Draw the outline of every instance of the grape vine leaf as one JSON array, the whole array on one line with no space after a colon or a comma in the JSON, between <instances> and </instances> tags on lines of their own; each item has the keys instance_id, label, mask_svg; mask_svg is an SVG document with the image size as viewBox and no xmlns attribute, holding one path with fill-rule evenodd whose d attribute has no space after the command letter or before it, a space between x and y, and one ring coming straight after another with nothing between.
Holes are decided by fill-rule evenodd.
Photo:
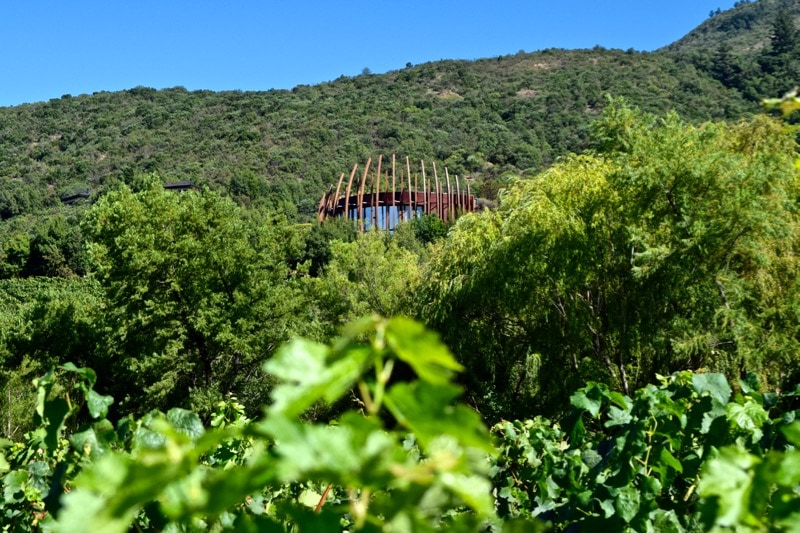
<instances>
[{"instance_id":1,"label":"grape vine leaf","mask_svg":"<svg viewBox=\"0 0 800 533\"><path fill-rule=\"evenodd\" d=\"M440 341L438 335L427 329L421 324L408 318L399 317L389 320L386 327L385 335L388 346L393 350L397 357L411 366L419 378L430 383L445 385L449 383L452 378L454 372L459 372L464 369L454 358L447 347Z\"/></svg>"},{"instance_id":2,"label":"grape vine leaf","mask_svg":"<svg viewBox=\"0 0 800 533\"><path fill-rule=\"evenodd\" d=\"M701 395L707 392L718 405L724 405L728 403L732 392L727 380L723 374L713 373L705 373L701 374L694 374L692 377L692 385L697 394Z\"/></svg>"},{"instance_id":3,"label":"grape vine leaf","mask_svg":"<svg viewBox=\"0 0 800 533\"><path fill-rule=\"evenodd\" d=\"M333 360L330 349L325 345L302 339L296 339L283 346L274 356L264 364L264 370L283 381L280 385L276 386L272 393L273 404L268 408L271 413L280 414L289 417L297 416L323 397L328 403L336 400L350 388L360 376L371 353L368 347L349 345L337 359Z\"/></svg>"}]
</instances>

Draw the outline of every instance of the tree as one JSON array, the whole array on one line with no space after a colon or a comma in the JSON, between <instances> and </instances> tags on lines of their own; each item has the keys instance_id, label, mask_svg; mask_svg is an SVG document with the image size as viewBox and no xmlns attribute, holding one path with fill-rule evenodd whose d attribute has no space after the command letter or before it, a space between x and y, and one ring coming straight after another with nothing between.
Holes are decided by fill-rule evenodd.
<instances>
[{"instance_id":1,"label":"tree","mask_svg":"<svg viewBox=\"0 0 800 533\"><path fill-rule=\"evenodd\" d=\"M40 218L32 229L33 234L30 240L30 251L24 274L31 276L55 276L66 277L86 274L86 261L83 237L80 231L79 224L81 213L71 209L67 212L57 212L48 216Z\"/></svg>"},{"instance_id":2,"label":"tree","mask_svg":"<svg viewBox=\"0 0 800 533\"><path fill-rule=\"evenodd\" d=\"M10 437L30 429L30 415L36 396L29 386L31 380L52 366L71 361L81 364L94 364L101 369L106 369L102 358L97 358L98 335L101 331L99 319L102 315L99 287L90 279L73 276L68 278L52 277L0 280L0 383L2 390L0 397L0 410L4 435Z\"/></svg>"},{"instance_id":3,"label":"tree","mask_svg":"<svg viewBox=\"0 0 800 533\"><path fill-rule=\"evenodd\" d=\"M322 269L326 266L332 257L331 242L337 240L345 242L351 242L356 239L357 231L352 221L345 218L326 219L322 224L312 223L306 235L302 249L292 262L298 267L302 264L306 264L309 274L315 277L321 274Z\"/></svg>"},{"instance_id":4,"label":"tree","mask_svg":"<svg viewBox=\"0 0 800 533\"><path fill-rule=\"evenodd\" d=\"M107 308L107 350L113 370L108 387L118 398L128 398L126 408L133 410L189 404L203 411L224 394L234 392L249 405L256 406L268 391L258 367L277 345L295 331L295 315L302 305L285 264L285 249L293 240L280 220L255 220L229 200L209 191L177 193L166 191L155 181L148 189L135 194L125 187L102 198L88 215L84 227L90 241L89 248L95 275L104 289Z\"/></svg>"},{"instance_id":5,"label":"tree","mask_svg":"<svg viewBox=\"0 0 800 533\"><path fill-rule=\"evenodd\" d=\"M736 59L732 55L732 50L730 44L726 43L721 43L715 52L711 68L712 75L724 85L730 88L740 88L742 83L742 68Z\"/></svg>"},{"instance_id":6,"label":"tree","mask_svg":"<svg viewBox=\"0 0 800 533\"><path fill-rule=\"evenodd\" d=\"M791 88L800 74L800 64L797 59L798 39L798 34L792 15L783 8L777 15L773 22L770 37L770 46L764 49L758 58L758 63L764 75L757 85L760 91L759 97L773 96L777 94L782 94Z\"/></svg>"},{"instance_id":7,"label":"tree","mask_svg":"<svg viewBox=\"0 0 800 533\"><path fill-rule=\"evenodd\" d=\"M422 243L432 243L444 237L447 232L447 225L439 218L435 216L426 214L420 217L414 218L409 222L412 226L415 237Z\"/></svg>"},{"instance_id":8,"label":"tree","mask_svg":"<svg viewBox=\"0 0 800 533\"><path fill-rule=\"evenodd\" d=\"M787 369L796 368L798 324L796 275L800 272L795 254L798 247L797 172L793 167L794 142L778 123L764 117L734 125L714 122L692 127L672 115L662 120L613 104L594 128L595 153L567 158L533 179L519 179L503 193L498 211L460 218L423 276L427 302L422 316L442 334L469 371L467 378L473 400L488 416L506 415L535 408L558 410L567 389L590 379L601 379L626 392L655 378L655 374L688 368L711 368L734 375L747 370L761 372L771 383L786 379Z\"/></svg>"},{"instance_id":9,"label":"tree","mask_svg":"<svg viewBox=\"0 0 800 533\"><path fill-rule=\"evenodd\" d=\"M331 242L331 258L319 279L308 279L308 287L317 303L325 336L334 334L347 322L371 313L389 316L408 313L420 281L419 258L415 252L400 246L392 236L384 232L372 231L361 235L353 242L335 241Z\"/></svg>"},{"instance_id":10,"label":"tree","mask_svg":"<svg viewBox=\"0 0 800 533\"><path fill-rule=\"evenodd\" d=\"M772 29L770 35L770 47L769 54L776 56L784 55L795 51L798 44L798 34L792 14L785 9L781 9L773 22Z\"/></svg>"}]
</instances>

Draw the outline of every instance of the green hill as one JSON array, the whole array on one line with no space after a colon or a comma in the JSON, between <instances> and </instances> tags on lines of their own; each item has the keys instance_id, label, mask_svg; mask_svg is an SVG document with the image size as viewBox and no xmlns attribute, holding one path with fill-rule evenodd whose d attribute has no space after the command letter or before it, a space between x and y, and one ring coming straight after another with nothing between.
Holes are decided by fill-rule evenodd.
<instances>
[{"instance_id":1,"label":"green hill","mask_svg":"<svg viewBox=\"0 0 800 533\"><path fill-rule=\"evenodd\" d=\"M800 4L794 0L766 0L748 1L738 1L733 9L716 13L682 38L667 46L662 50L686 52L688 51L712 49L724 44L740 54L755 54L769 47L773 21L785 10L796 24L800 23Z\"/></svg>"},{"instance_id":2,"label":"green hill","mask_svg":"<svg viewBox=\"0 0 800 533\"><path fill-rule=\"evenodd\" d=\"M438 61L378 75L367 73L322 84L262 92L190 92L180 87L162 90L139 87L124 91L75 96L66 95L48 102L0 108L0 218L4 219L58 205L61 197L89 189L95 198L117 182L134 183L140 174L156 172L166 181L188 180L226 192L243 203L260 202L296 211L302 219L313 214L318 195L342 172L378 153L433 159L447 165L451 172L475 178L477 193L492 198L507 172L538 172L566 153L586 149L589 124L607 103L607 96L624 97L630 104L659 114L673 109L686 120L736 119L758 111L758 98L775 95L786 69L768 72L746 65L734 54L731 75L711 50L731 41L742 49L756 49L763 36L784 3L797 14L798 6L781 0L742 3L731 11L715 15L676 44L654 53L602 49L570 50L552 49L473 61ZM747 31L736 24L739 19L750 21Z\"/></svg>"}]
</instances>

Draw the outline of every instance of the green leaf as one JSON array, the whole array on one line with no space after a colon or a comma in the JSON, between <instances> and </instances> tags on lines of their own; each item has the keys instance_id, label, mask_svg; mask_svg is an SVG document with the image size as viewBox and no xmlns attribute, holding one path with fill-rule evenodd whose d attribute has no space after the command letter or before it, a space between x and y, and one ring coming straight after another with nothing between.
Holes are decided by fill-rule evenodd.
<instances>
[{"instance_id":1,"label":"green leaf","mask_svg":"<svg viewBox=\"0 0 800 533\"><path fill-rule=\"evenodd\" d=\"M581 452L581 459L589 468L593 468L597 465L602 461L602 457L596 450L592 449L588 449Z\"/></svg>"},{"instance_id":2,"label":"green leaf","mask_svg":"<svg viewBox=\"0 0 800 533\"><path fill-rule=\"evenodd\" d=\"M348 346L334 361L329 349L324 345L301 339L296 339L282 346L273 358L266 362L264 366L265 371L281 379L283 383L275 387L272 393L273 404L268 408L271 413L279 413L290 417L299 415L316 402L323 398L330 403L336 400L349 390L361 375L372 352L368 347L353 345Z\"/></svg>"},{"instance_id":3,"label":"green leaf","mask_svg":"<svg viewBox=\"0 0 800 533\"><path fill-rule=\"evenodd\" d=\"M640 494L636 487L632 485L627 485L619 490L614 503L615 509L619 515L626 523L630 523L639 511L640 501Z\"/></svg>"},{"instance_id":4,"label":"green leaf","mask_svg":"<svg viewBox=\"0 0 800 533\"><path fill-rule=\"evenodd\" d=\"M742 405L735 403L728 403L726 411L727 419L741 429L750 432L752 436L752 442L756 442L761 439L763 433L760 428L769 418L767 412L758 403L748 400Z\"/></svg>"},{"instance_id":5,"label":"green leaf","mask_svg":"<svg viewBox=\"0 0 800 533\"><path fill-rule=\"evenodd\" d=\"M354 476L361 471L361 465L372 460L375 455L385 450L391 443L385 433L379 431L373 423L367 422L359 427L352 427L348 424L333 426L310 425L275 414L259 424L259 429L275 440L274 451L281 459L273 466L279 480L286 482L311 478L346 484L354 480L349 476Z\"/></svg>"},{"instance_id":6,"label":"green leaf","mask_svg":"<svg viewBox=\"0 0 800 533\"><path fill-rule=\"evenodd\" d=\"M758 375L752 372L749 372L744 379L740 379L739 382L741 389L744 394L750 394L760 392L761 388L760 381Z\"/></svg>"},{"instance_id":7,"label":"green leaf","mask_svg":"<svg viewBox=\"0 0 800 533\"><path fill-rule=\"evenodd\" d=\"M47 397L53 385L54 379L53 375L55 370L51 367L44 376L34 379L33 383L37 390L37 401L35 410L39 420L43 421L47 419L45 412L47 401Z\"/></svg>"},{"instance_id":8,"label":"green leaf","mask_svg":"<svg viewBox=\"0 0 800 533\"><path fill-rule=\"evenodd\" d=\"M324 507L320 513L316 513L304 506L300 505L286 505L283 510L290 516L292 521L296 524L296 528L298 532L330 533L341 533L343 528L340 522L340 517Z\"/></svg>"},{"instance_id":9,"label":"green leaf","mask_svg":"<svg viewBox=\"0 0 800 533\"><path fill-rule=\"evenodd\" d=\"M508 520L503 520L501 533L542 533L552 530L545 522L540 521L536 521L532 519L528 520L520 518L516 518Z\"/></svg>"},{"instance_id":10,"label":"green leaf","mask_svg":"<svg viewBox=\"0 0 800 533\"><path fill-rule=\"evenodd\" d=\"M84 431L76 433L71 436L69 440L75 450L93 457L103 453L107 451L107 447L99 440L93 428L90 428Z\"/></svg>"},{"instance_id":11,"label":"green leaf","mask_svg":"<svg viewBox=\"0 0 800 533\"><path fill-rule=\"evenodd\" d=\"M181 433L188 436L193 441L200 437L205 431L203 424L198 415L191 411L180 408L171 408L167 414L167 419L172 425L176 429Z\"/></svg>"},{"instance_id":12,"label":"green leaf","mask_svg":"<svg viewBox=\"0 0 800 533\"><path fill-rule=\"evenodd\" d=\"M716 500L715 524L724 527L735 527L743 523L751 522L755 518L750 515L749 506L753 480L753 470L761 460L743 451L732 447L721 448L718 458L710 459L705 465L698 486L698 494L709 501Z\"/></svg>"},{"instance_id":13,"label":"green leaf","mask_svg":"<svg viewBox=\"0 0 800 533\"><path fill-rule=\"evenodd\" d=\"M108 409L113 403L113 398L108 395L101 395L92 389L89 389L87 396L87 406L93 418L105 418L107 415Z\"/></svg>"},{"instance_id":14,"label":"green leaf","mask_svg":"<svg viewBox=\"0 0 800 533\"><path fill-rule=\"evenodd\" d=\"M93 386L96 382L97 378L95 371L93 369L86 367L80 368L75 365L71 362L67 362L59 367L65 370L78 374L83 379L85 383L85 387L89 388Z\"/></svg>"},{"instance_id":15,"label":"green leaf","mask_svg":"<svg viewBox=\"0 0 800 533\"><path fill-rule=\"evenodd\" d=\"M796 447L800 447L800 422L794 422L794 423L781 427L780 430L784 435L788 441Z\"/></svg>"},{"instance_id":16,"label":"green leaf","mask_svg":"<svg viewBox=\"0 0 800 533\"><path fill-rule=\"evenodd\" d=\"M154 450L159 449L165 446L167 439L163 434L146 427L139 427L134 433L132 441L132 450L143 450L147 449Z\"/></svg>"},{"instance_id":17,"label":"green leaf","mask_svg":"<svg viewBox=\"0 0 800 533\"><path fill-rule=\"evenodd\" d=\"M660 533L684 533L685 529L683 528L677 515L674 510L665 511L662 509L657 509L649 514L651 519L654 531Z\"/></svg>"},{"instance_id":18,"label":"green leaf","mask_svg":"<svg viewBox=\"0 0 800 533\"><path fill-rule=\"evenodd\" d=\"M190 509L203 509L209 506L210 495L204 482L208 471L201 469L194 469L187 474L167 484L159 494L160 510L168 517L178 519Z\"/></svg>"},{"instance_id":19,"label":"green leaf","mask_svg":"<svg viewBox=\"0 0 800 533\"><path fill-rule=\"evenodd\" d=\"M621 409L615 406L610 406L608 410L608 416L609 420L605 422L605 427L612 427L627 424L631 422L632 418L630 411Z\"/></svg>"},{"instance_id":20,"label":"green leaf","mask_svg":"<svg viewBox=\"0 0 800 533\"><path fill-rule=\"evenodd\" d=\"M607 499L599 502L599 504L604 513L604 517L609 518L615 514L616 512L614 504L614 500Z\"/></svg>"},{"instance_id":21,"label":"green leaf","mask_svg":"<svg viewBox=\"0 0 800 533\"><path fill-rule=\"evenodd\" d=\"M800 483L800 451L794 450L789 450L784 453L780 460L779 467L774 475L775 482L786 487L796 488Z\"/></svg>"},{"instance_id":22,"label":"green leaf","mask_svg":"<svg viewBox=\"0 0 800 533\"><path fill-rule=\"evenodd\" d=\"M84 491L75 490L63 497L63 506L54 529L57 533L72 533L76 531L89 531L107 533L123 533L128 532L136 510L130 509L123 513L113 514L105 511L106 501L104 497Z\"/></svg>"},{"instance_id":23,"label":"green leaf","mask_svg":"<svg viewBox=\"0 0 800 533\"><path fill-rule=\"evenodd\" d=\"M453 437L463 446L472 446L489 452L493 451L488 431L478 414L464 405L452 404L460 394L462 389L451 385L434 385L428 382L422 381L411 383L398 383L391 388L386 396L386 406L400 424L410 429L424 447L428 445L436 438L444 434Z\"/></svg>"},{"instance_id":24,"label":"green leaf","mask_svg":"<svg viewBox=\"0 0 800 533\"><path fill-rule=\"evenodd\" d=\"M586 391L590 389L586 388L578 391L570 396L570 402L573 407L583 410L588 411L595 419L599 414L600 409L602 405L602 401L599 399L592 399L587 396Z\"/></svg>"},{"instance_id":25,"label":"green leaf","mask_svg":"<svg viewBox=\"0 0 800 533\"><path fill-rule=\"evenodd\" d=\"M705 373L703 374L694 374L692 377L692 385L697 394L701 395L707 392L714 399L716 403L723 405L728 403L732 392L727 380L723 374L713 373Z\"/></svg>"},{"instance_id":26,"label":"green leaf","mask_svg":"<svg viewBox=\"0 0 800 533\"><path fill-rule=\"evenodd\" d=\"M71 411L66 401L60 397L46 403L44 412L47 423L46 433L44 443L47 449L53 451L57 449L58 444L64 424Z\"/></svg>"},{"instance_id":27,"label":"green leaf","mask_svg":"<svg viewBox=\"0 0 800 533\"><path fill-rule=\"evenodd\" d=\"M683 471L683 466L667 448L662 448L660 454L660 461L671 468L680 473L684 472Z\"/></svg>"},{"instance_id":28,"label":"green leaf","mask_svg":"<svg viewBox=\"0 0 800 533\"><path fill-rule=\"evenodd\" d=\"M441 479L442 484L454 493L472 509L481 516L485 517L494 515L494 502L491 496L492 485L486 478L476 475L468 475L449 472L442 474Z\"/></svg>"},{"instance_id":29,"label":"green leaf","mask_svg":"<svg viewBox=\"0 0 800 533\"><path fill-rule=\"evenodd\" d=\"M312 489L308 488L301 492L297 499L298 503L310 508L315 508L319 503L321 499L321 495Z\"/></svg>"},{"instance_id":30,"label":"green leaf","mask_svg":"<svg viewBox=\"0 0 800 533\"><path fill-rule=\"evenodd\" d=\"M24 497L23 492L28 479L28 473L24 470L13 470L4 476L3 481L3 485L4 501L7 503L21 502Z\"/></svg>"},{"instance_id":31,"label":"green leaf","mask_svg":"<svg viewBox=\"0 0 800 533\"><path fill-rule=\"evenodd\" d=\"M571 415L575 417L574 419L574 424L573 424L569 434L570 442L577 443L582 442L586 434L586 430L583 421L582 417L579 415Z\"/></svg>"},{"instance_id":32,"label":"green leaf","mask_svg":"<svg viewBox=\"0 0 800 533\"><path fill-rule=\"evenodd\" d=\"M632 405L632 402L630 398L617 391L608 391L604 394L609 400L623 410L629 411Z\"/></svg>"},{"instance_id":33,"label":"green leaf","mask_svg":"<svg viewBox=\"0 0 800 533\"><path fill-rule=\"evenodd\" d=\"M398 358L410 365L420 379L435 384L446 384L452 379L453 373L463 371L463 367L455 360L449 350L439 339L438 335L427 329L421 324L408 318L399 317L389 320L386 326L385 335L387 344L394 352Z\"/></svg>"}]
</instances>

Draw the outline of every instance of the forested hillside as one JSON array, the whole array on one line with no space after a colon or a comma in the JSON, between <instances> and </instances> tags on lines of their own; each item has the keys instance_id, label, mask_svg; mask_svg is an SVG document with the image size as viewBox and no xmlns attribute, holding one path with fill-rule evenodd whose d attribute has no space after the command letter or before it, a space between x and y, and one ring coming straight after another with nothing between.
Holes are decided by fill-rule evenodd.
<instances>
[{"instance_id":1,"label":"forested hillside","mask_svg":"<svg viewBox=\"0 0 800 533\"><path fill-rule=\"evenodd\" d=\"M137 174L157 172L166 180L187 179L225 192L242 201L267 199L274 204L287 201L308 215L324 188L352 165L380 153L438 160L460 175L473 174L483 182L495 180L505 172L536 172L568 152L586 147L588 123L606 106L605 95L621 96L646 110L664 112L673 109L688 119L737 118L756 111L756 103L725 87L688 61L658 53L595 49L580 51L553 50L474 61L440 61L379 75L366 74L313 86L299 86L291 91L247 92L189 92L179 88L158 91L145 88L56 99L49 102L0 109L0 216L4 219L58 203L59 196L86 189L97 195L120 181L132 185ZM480 193L492 197L496 186L490 184Z\"/></svg>"},{"instance_id":2,"label":"forested hillside","mask_svg":"<svg viewBox=\"0 0 800 533\"><path fill-rule=\"evenodd\" d=\"M134 89L0 109L0 527L10 531L592 531L795 531L800 517L800 290L800 163L796 124L800 98L774 90L792 84L800 38L777 0L760 0L710 18L755 12L772 30L758 50L680 46L653 53L612 50L549 50L474 61L444 61L281 91L256 93ZM464 215L450 225L429 214L400 224L393 232L358 233L350 220L312 220L319 192L354 163L392 152L437 161L474 180L478 193L496 200L494 208ZM200 185L180 192L164 188L163 183L183 180ZM71 206L59 199L81 190L90 194Z\"/></svg>"},{"instance_id":3,"label":"forested hillside","mask_svg":"<svg viewBox=\"0 0 800 533\"><path fill-rule=\"evenodd\" d=\"M729 10L712 12L707 20L685 36L664 48L673 51L687 51L709 49L725 46L741 54L752 55L769 47L774 23L779 18L784 18L789 22L793 21L796 25L800 18L800 5L794 0L740 0L735 3L734 8Z\"/></svg>"},{"instance_id":4,"label":"forested hillside","mask_svg":"<svg viewBox=\"0 0 800 533\"><path fill-rule=\"evenodd\" d=\"M711 12L710 18L683 38L661 50L691 59L699 69L710 74L727 87L736 89L750 100L763 98L767 95L781 95L790 90L800 77L800 54L798 50L798 39L797 26L800 21L800 4L794 0L770 0L738 1L733 9L723 12Z\"/></svg>"},{"instance_id":5,"label":"forested hillside","mask_svg":"<svg viewBox=\"0 0 800 533\"><path fill-rule=\"evenodd\" d=\"M323 188L351 165L379 152L443 161L455 174L470 175L486 186L478 192L492 198L504 172L537 172L560 156L586 148L588 123L606 106L605 96L622 97L642 110L660 112L674 110L686 120L735 119L756 112L758 100L788 91L798 72L797 37L791 22L800 15L800 8L789 0L744 1L728 12L716 14L684 38L656 53L642 53L631 50L547 50L472 61L439 61L382 74L367 74L287 91L237 92L187 91L181 88L158 90L141 87L115 93L65 96L45 102L0 109L0 216L4 219L58 204L60 197L88 189L96 197L119 181L132 185L136 175L156 171L166 180L186 179L223 191L242 202L264 199L274 204L287 202L308 215Z\"/></svg>"}]
</instances>

